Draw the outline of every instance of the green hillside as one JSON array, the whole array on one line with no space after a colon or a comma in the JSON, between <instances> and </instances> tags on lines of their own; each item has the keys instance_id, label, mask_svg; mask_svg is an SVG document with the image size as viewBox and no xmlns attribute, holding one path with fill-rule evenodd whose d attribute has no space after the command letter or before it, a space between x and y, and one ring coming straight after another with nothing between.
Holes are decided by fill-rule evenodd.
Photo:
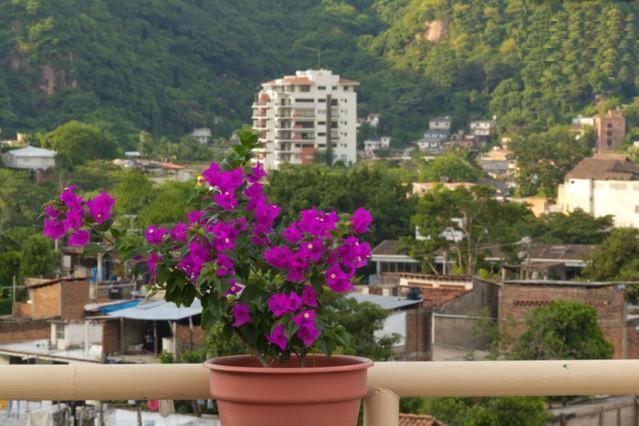
<instances>
[{"instance_id":1,"label":"green hillside","mask_svg":"<svg viewBox=\"0 0 639 426\"><path fill-rule=\"evenodd\" d=\"M140 129L175 138L198 126L213 127L217 135L225 136L250 118L250 103L260 81L320 64L360 83L361 112L382 112L382 132L392 134L397 141L408 141L424 130L428 116L451 113L459 126L468 119L497 115L501 130L540 131L590 107L599 94L612 104L630 101L636 94L638 4L631 2L561 2L522 0L121 0L7 0L0 3L0 127L6 137L17 131L47 131L72 119L98 124L113 134L121 147L133 147Z\"/></svg>"}]
</instances>

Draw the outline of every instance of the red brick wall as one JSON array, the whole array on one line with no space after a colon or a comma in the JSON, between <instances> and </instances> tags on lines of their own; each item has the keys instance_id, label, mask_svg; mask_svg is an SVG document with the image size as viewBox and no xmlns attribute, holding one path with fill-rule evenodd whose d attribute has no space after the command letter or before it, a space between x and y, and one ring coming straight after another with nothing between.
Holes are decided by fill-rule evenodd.
<instances>
[{"instance_id":1,"label":"red brick wall","mask_svg":"<svg viewBox=\"0 0 639 426\"><path fill-rule=\"evenodd\" d=\"M30 295L33 303L33 318L46 318L58 316L61 314L60 305L60 283L56 283L52 284L35 287L29 290Z\"/></svg>"},{"instance_id":2,"label":"red brick wall","mask_svg":"<svg viewBox=\"0 0 639 426\"><path fill-rule=\"evenodd\" d=\"M89 301L89 285L87 281L70 281L63 281L62 292L62 310L61 314L64 320L79 320L84 318L85 314L84 307Z\"/></svg>"},{"instance_id":3,"label":"red brick wall","mask_svg":"<svg viewBox=\"0 0 639 426\"><path fill-rule=\"evenodd\" d=\"M21 302L13 302L12 309L12 316L15 318L32 318L32 313L33 305L29 303Z\"/></svg>"},{"instance_id":4,"label":"red brick wall","mask_svg":"<svg viewBox=\"0 0 639 426\"><path fill-rule=\"evenodd\" d=\"M632 359L639 359L639 332L636 328L639 324L635 323L629 323L626 330L627 334L627 358Z\"/></svg>"},{"instance_id":5,"label":"red brick wall","mask_svg":"<svg viewBox=\"0 0 639 426\"><path fill-rule=\"evenodd\" d=\"M623 338L626 312L625 305L624 290L611 286L601 287L555 286L509 284L505 283L500 290L499 317L501 325L510 336L516 337L526 330L523 322L527 313L536 307L546 305L556 300L581 301L592 306L597 311L598 323L607 339L615 348L614 358L624 358Z\"/></svg>"},{"instance_id":6,"label":"red brick wall","mask_svg":"<svg viewBox=\"0 0 639 426\"><path fill-rule=\"evenodd\" d=\"M119 337L120 327L119 320L108 320L103 323L102 338L102 342L103 354L106 355L117 353L120 351L120 341Z\"/></svg>"},{"instance_id":7,"label":"red brick wall","mask_svg":"<svg viewBox=\"0 0 639 426\"><path fill-rule=\"evenodd\" d=\"M176 329L176 337L177 347L178 353L194 350L197 346L201 344L204 340L203 333L201 326L193 326L192 337L191 336L191 331L188 325L177 324Z\"/></svg>"},{"instance_id":8,"label":"red brick wall","mask_svg":"<svg viewBox=\"0 0 639 426\"><path fill-rule=\"evenodd\" d=\"M431 360L431 329L430 318L431 320L430 310L425 308L420 308L416 309L411 309L406 311L406 337L404 354L402 358L408 361L427 360Z\"/></svg>"},{"instance_id":9,"label":"red brick wall","mask_svg":"<svg viewBox=\"0 0 639 426\"><path fill-rule=\"evenodd\" d=\"M49 321L43 320L18 320L14 321L0 321L0 344L7 344L35 340L46 339L50 338L51 329Z\"/></svg>"}]
</instances>

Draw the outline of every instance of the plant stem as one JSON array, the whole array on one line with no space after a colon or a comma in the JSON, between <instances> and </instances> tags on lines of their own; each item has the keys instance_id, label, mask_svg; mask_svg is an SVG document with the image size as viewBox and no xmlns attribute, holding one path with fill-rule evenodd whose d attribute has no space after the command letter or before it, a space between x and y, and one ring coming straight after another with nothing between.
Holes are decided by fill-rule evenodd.
<instances>
[{"instance_id":1,"label":"plant stem","mask_svg":"<svg viewBox=\"0 0 639 426\"><path fill-rule=\"evenodd\" d=\"M252 354L254 356L255 356L262 366L262 367L267 368L272 368L272 367L264 358L258 351L256 348L249 344L249 343L245 338L239 331L240 330L236 330L236 333Z\"/></svg>"}]
</instances>

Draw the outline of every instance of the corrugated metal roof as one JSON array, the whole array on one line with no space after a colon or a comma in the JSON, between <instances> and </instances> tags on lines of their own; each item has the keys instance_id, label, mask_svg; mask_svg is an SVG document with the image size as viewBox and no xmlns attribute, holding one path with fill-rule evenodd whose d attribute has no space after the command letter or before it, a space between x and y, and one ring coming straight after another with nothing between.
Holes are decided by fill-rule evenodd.
<instances>
[{"instance_id":1,"label":"corrugated metal roof","mask_svg":"<svg viewBox=\"0 0 639 426\"><path fill-rule=\"evenodd\" d=\"M107 316L115 318L123 318L139 320L179 320L201 314L202 308L199 300L196 299L190 307L178 307L175 303L163 301L150 301L141 303L136 306L108 313Z\"/></svg>"},{"instance_id":2,"label":"corrugated metal roof","mask_svg":"<svg viewBox=\"0 0 639 426\"><path fill-rule=\"evenodd\" d=\"M19 149L8 151L7 153L14 156L25 157L46 157L51 158L55 157L56 153L55 151L40 148L29 146Z\"/></svg>"},{"instance_id":3,"label":"corrugated metal roof","mask_svg":"<svg viewBox=\"0 0 639 426\"><path fill-rule=\"evenodd\" d=\"M359 303L367 302L375 304L385 310L393 310L415 305L421 304L422 300L411 300L403 297L389 296L375 295L359 293L350 293L345 297L354 299Z\"/></svg>"}]
</instances>

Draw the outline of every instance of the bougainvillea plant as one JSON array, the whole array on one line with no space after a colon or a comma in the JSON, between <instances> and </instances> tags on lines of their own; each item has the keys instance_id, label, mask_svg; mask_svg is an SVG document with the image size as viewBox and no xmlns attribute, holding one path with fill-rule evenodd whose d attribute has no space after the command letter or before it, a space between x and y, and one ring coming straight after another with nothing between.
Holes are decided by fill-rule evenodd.
<instances>
[{"instance_id":1,"label":"bougainvillea plant","mask_svg":"<svg viewBox=\"0 0 639 426\"><path fill-rule=\"evenodd\" d=\"M202 322L205 329L214 324L221 324L225 336L237 335L264 367L287 361L294 354L302 366L307 353L320 351L329 355L347 339L344 329L323 316L322 292L344 293L351 290L357 269L364 267L370 252L370 245L359 238L367 232L372 220L370 213L361 207L349 215L338 215L335 211L303 210L295 221L284 224L279 222L280 207L269 202L264 192L266 173L260 164L251 161L257 142L257 133L245 128L239 134L241 143L234 146L232 152L221 164L213 163L202 173L197 193L201 208L190 212L184 222L174 224L171 228L152 225L138 238L114 221L111 212L116 200L104 192L87 201L77 194L74 186L67 187L58 198L44 207L44 235L54 239L68 238L67 243L73 246L98 245L103 252L113 252L122 259L132 259L137 270L146 272L155 290L164 290L165 300L189 306L196 297L203 306Z\"/></svg>"}]
</instances>

